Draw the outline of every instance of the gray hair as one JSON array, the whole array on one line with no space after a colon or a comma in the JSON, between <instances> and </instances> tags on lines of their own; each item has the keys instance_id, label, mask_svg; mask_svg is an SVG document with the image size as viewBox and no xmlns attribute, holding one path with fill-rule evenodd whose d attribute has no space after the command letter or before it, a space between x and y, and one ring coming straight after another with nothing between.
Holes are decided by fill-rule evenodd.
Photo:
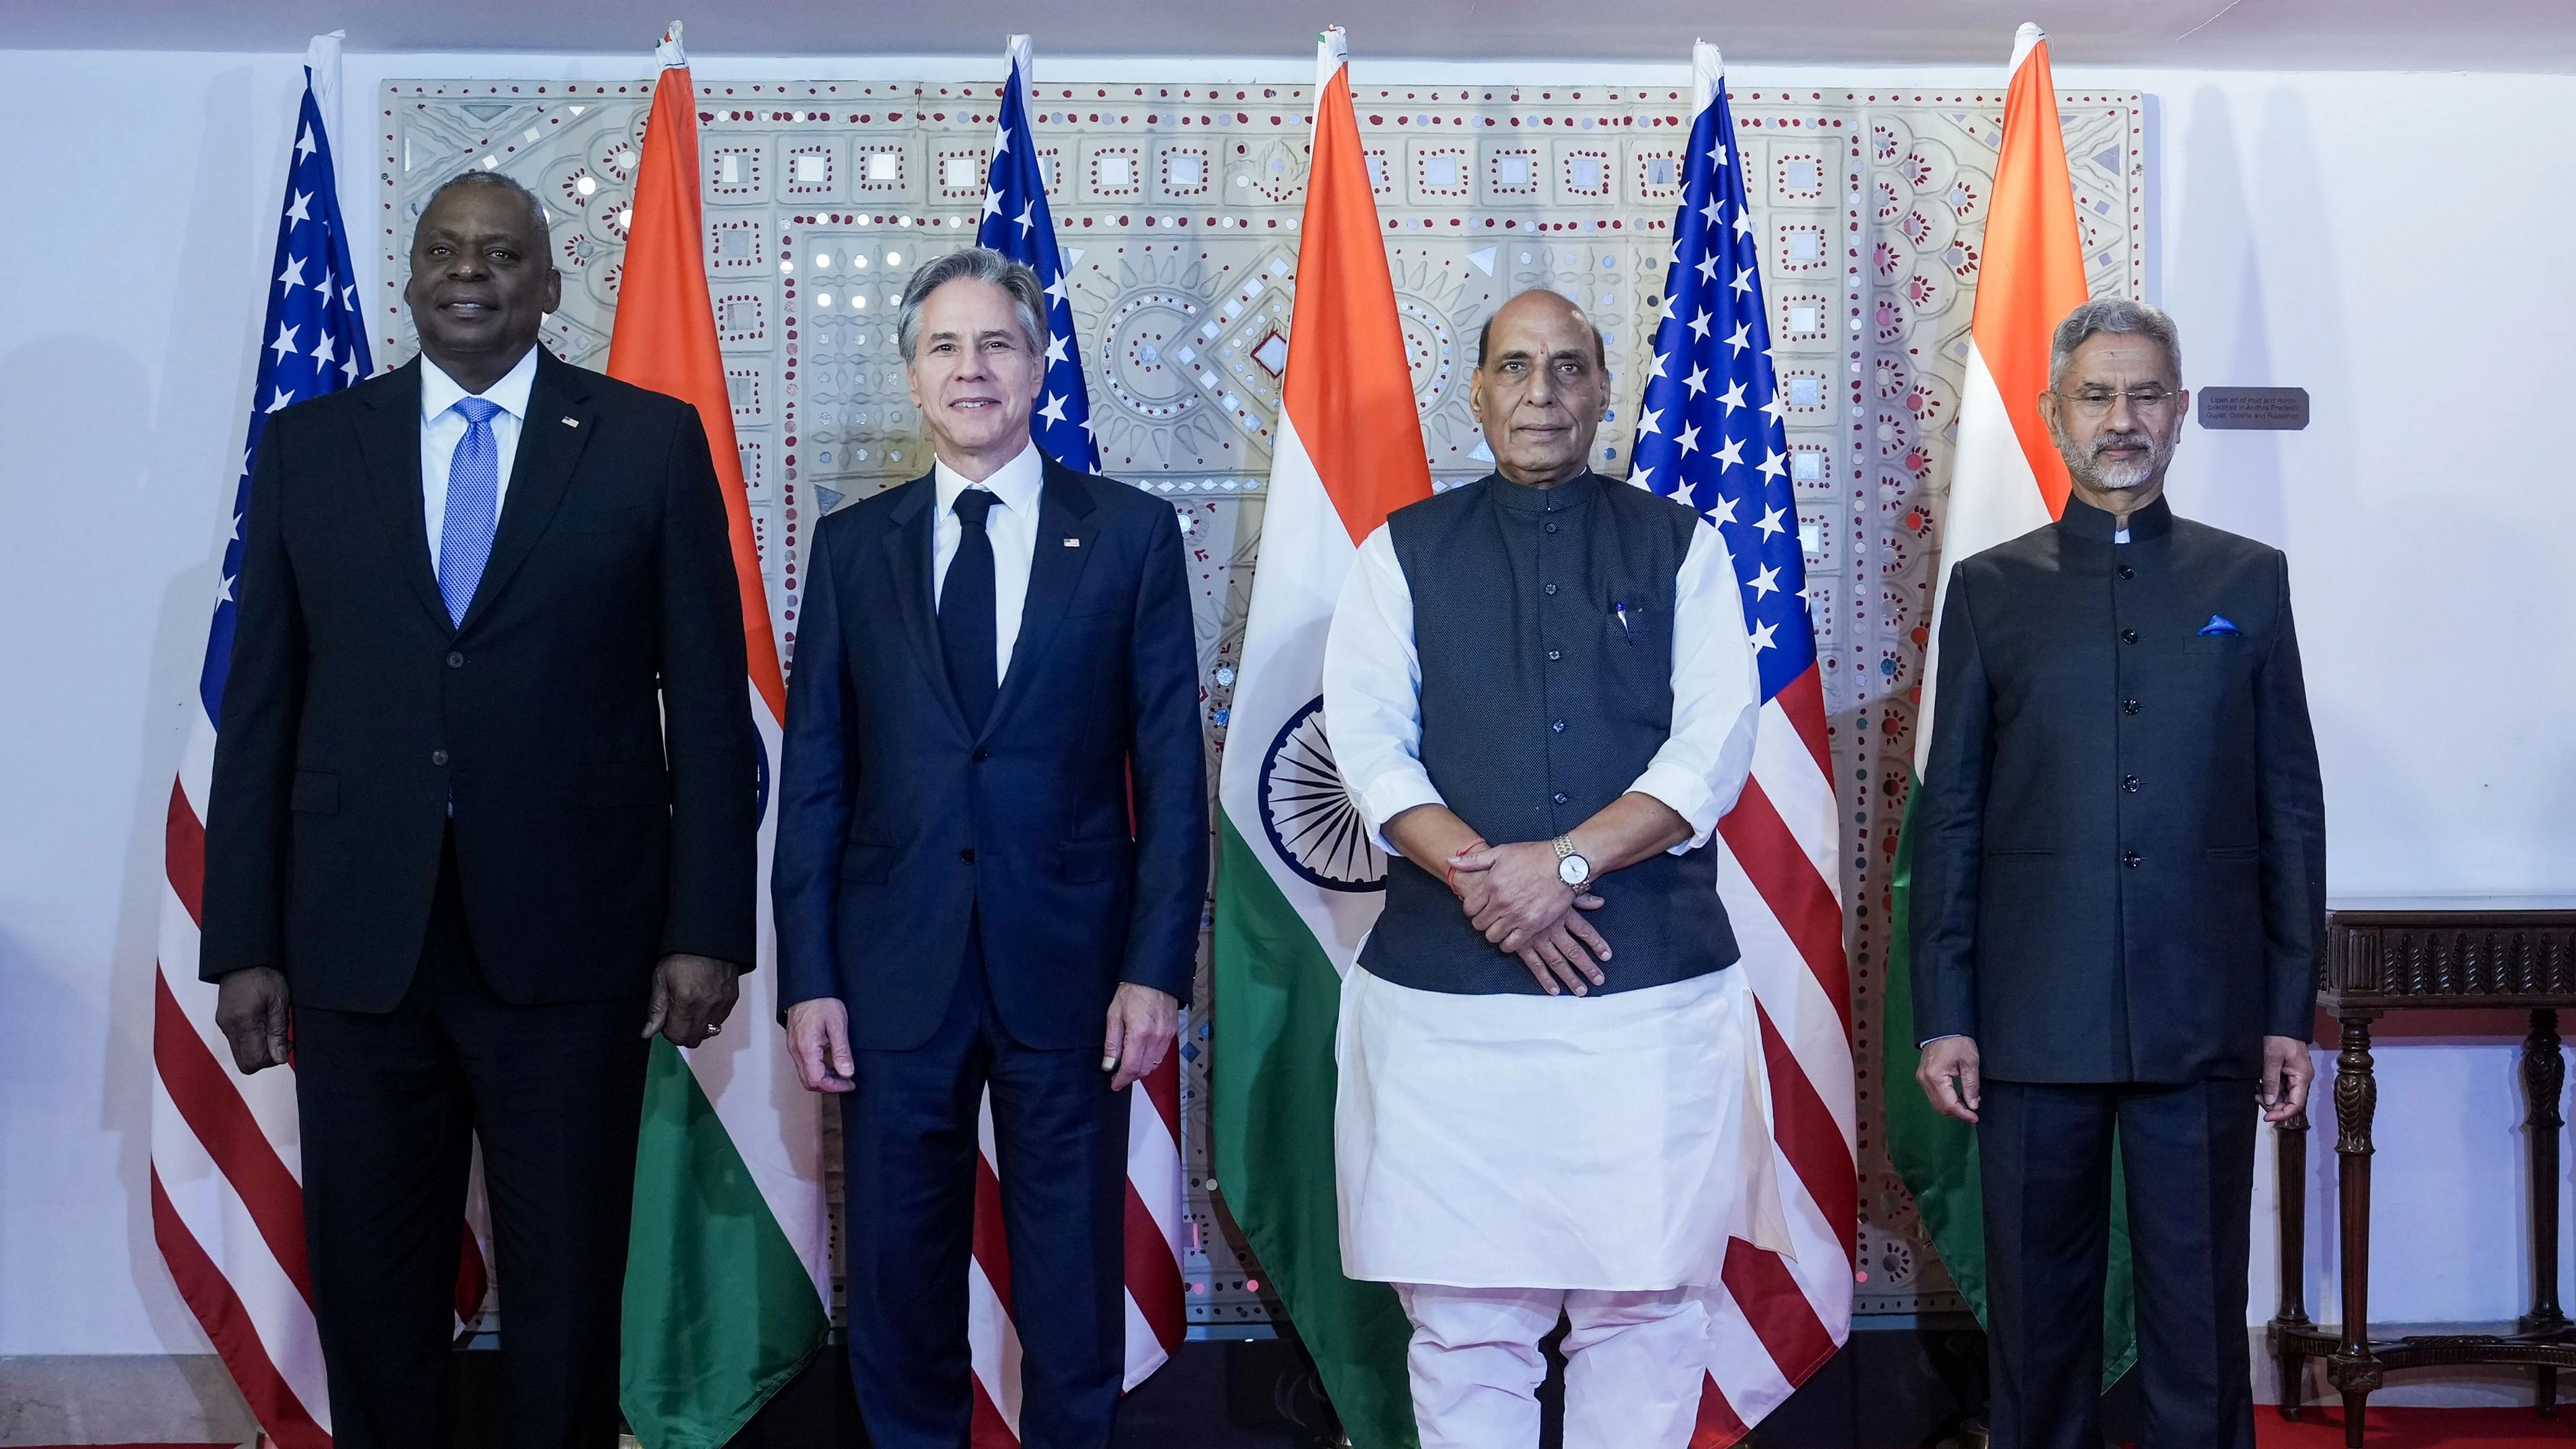
<instances>
[{"instance_id":1,"label":"gray hair","mask_svg":"<svg viewBox=\"0 0 2576 1449\"><path fill-rule=\"evenodd\" d=\"M915 360L921 312L930 294L948 282L970 279L1001 287L1011 298L1016 318L1033 354L1045 354L1049 338L1045 290L1032 269L990 248L974 246L947 253L921 266L906 284L896 331L900 352L908 366Z\"/></svg>"},{"instance_id":2,"label":"gray hair","mask_svg":"<svg viewBox=\"0 0 2576 1449\"><path fill-rule=\"evenodd\" d=\"M2178 386L2182 378L2182 362L2176 325L2168 314L2153 306L2123 298L2101 298L2077 306L2056 328L2052 343L2048 386L2058 388L2075 352L2092 337L2105 334L2146 336L2162 346Z\"/></svg>"},{"instance_id":3,"label":"gray hair","mask_svg":"<svg viewBox=\"0 0 2576 1449\"><path fill-rule=\"evenodd\" d=\"M420 214L424 216L440 197L453 190L470 187L496 190L513 200L526 211L535 235L543 240L550 232L548 213L540 197L520 181L497 170L476 168L461 172L439 185L424 202Z\"/></svg>"}]
</instances>

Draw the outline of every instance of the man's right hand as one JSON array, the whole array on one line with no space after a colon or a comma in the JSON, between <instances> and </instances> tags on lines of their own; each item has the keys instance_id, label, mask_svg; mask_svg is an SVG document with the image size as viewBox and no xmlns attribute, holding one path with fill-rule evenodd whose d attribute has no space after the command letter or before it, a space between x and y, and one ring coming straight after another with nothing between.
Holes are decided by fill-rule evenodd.
<instances>
[{"instance_id":1,"label":"man's right hand","mask_svg":"<svg viewBox=\"0 0 2576 1449\"><path fill-rule=\"evenodd\" d=\"M252 967L228 973L220 978L215 1020L228 1041L238 1070L245 1075L288 1063L289 989L281 972L271 967Z\"/></svg>"},{"instance_id":2,"label":"man's right hand","mask_svg":"<svg viewBox=\"0 0 2576 1449\"><path fill-rule=\"evenodd\" d=\"M1594 927L1578 913L1598 910L1604 899L1588 892L1574 896L1556 919L1539 927L1535 935L1512 951L1549 996L1570 990L1580 997L1607 980L1596 961L1609 961L1612 948ZM1454 857L1449 875L1471 927L1488 911L1493 884L1491 852L1477 851Z\"/></svg>"},{"instance_id":3,"label":"man's right hand","mask_svg":"<svg viewBox=\"0 0 2576 1449\"><path fill-rule=\"evenodd\" d=\"M807 1091L836 1094L854 1090L855 1063L850 1044L846 1006L837 998L823 997L794 1004L787 1009L786 1026L790 1049L801 1082Z\"/></svg>"},{"instance_id":4,"label":"man's right hand","mask_svg":"<svg viewBox=\"0 0 2576 1449\"><path fill-rule=\"evenodd\" d=\"M1940 1038L1922 1047L1916 1077L1930 1102L1941 1113L1972 1124L1977 1122L1981 1098L1980 1055L1974 1039L1961 1035Z\"/></svg>"}]
</instances>

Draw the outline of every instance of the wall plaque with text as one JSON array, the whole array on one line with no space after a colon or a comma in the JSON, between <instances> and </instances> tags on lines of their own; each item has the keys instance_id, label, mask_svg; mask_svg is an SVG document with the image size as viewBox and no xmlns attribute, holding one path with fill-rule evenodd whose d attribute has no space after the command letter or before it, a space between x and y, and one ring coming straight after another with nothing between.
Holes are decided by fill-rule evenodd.
<instances>
[{"instance_id":1,"label":"wall plaque with text","mask_svg":"<svg viewBox=\"0 0 2576 1449\"><path fill-rule=\"evenodd\" d=\"M2303 387L2226 387L2214 386L2196 390L2194 410L2202 427L2217 430L2305 430L2310 420L2310 398Z\"/></svg>"}]
</instances>

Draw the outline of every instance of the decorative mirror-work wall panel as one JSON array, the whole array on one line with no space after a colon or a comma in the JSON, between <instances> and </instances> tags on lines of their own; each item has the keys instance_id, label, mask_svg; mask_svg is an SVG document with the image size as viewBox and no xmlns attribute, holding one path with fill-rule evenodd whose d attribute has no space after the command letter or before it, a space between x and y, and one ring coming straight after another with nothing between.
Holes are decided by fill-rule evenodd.
<instances>
[{"instance_id":1,"label":"decorative mirror-work wall panel","mask_svg":"<svg viewBox=\"0 0 2576 1449\"><path fill-rule=\"evenodd\" d=\"M1903 813L1947 468L2002 107L2000 93L1765 89L1732 94L1756 217L1833 732L1855 1011L1864 1313L1956 1306L1882 1148L1882 1083L1878 1069L1888 867ZM1305 85L1042 84L1032 107L1086 361L1093 419L1107 471L1170 498L1193 545L1208 750L1222 752L1293 307L1311 95ZM844 502L925 472L928 459L894 339L894 306L913 267L974 237L995 125L996 86L799 82L699 85L708 273L778 636L793 654L801 541L815 518ZM1606 333L1617 397L1594 463L1621 475L1661 294L1691 103L1688 89L1489 85L1363 89L1355 96L1435 480L1480 477L1489 464L1466 402L1478 327L1503 299L1532 285L1557 288L1588 309ZM431 188L468 166L506 170L547 200L565 299L544 340L570 362L604 365L650 79L622 82L401 80L382 87L380 356L397 362L417 350L399 301L412 219ZM2093 292L2140 296L2145 275L2143 106L2135 92L2059 96ZM1192 1021L1183 1046L1190 1321L1212 1329L1264 1321L1262 1296L1222 1233L1208 1192L1206 1025Z\"/></svg>"}]
</instances>

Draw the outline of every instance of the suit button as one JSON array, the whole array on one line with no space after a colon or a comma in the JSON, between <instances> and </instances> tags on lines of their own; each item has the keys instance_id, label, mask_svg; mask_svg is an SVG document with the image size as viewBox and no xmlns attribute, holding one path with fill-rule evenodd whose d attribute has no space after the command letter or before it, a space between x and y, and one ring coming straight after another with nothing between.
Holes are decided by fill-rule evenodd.
<instances>
[{"instance_id":1,"label":"suit button","mask_svg":"<svg viewBox=\"0 0 2576 1449\"><path fill-rule=\"evenodd\" d=\"M2121 643L2132 644L2137 643L2138 637L2137 632L2133 629L2123 629L2120 634Z\"/></svg>"},{"instance_id":2,"label":"suit button","mask_svg":"<svg viewBox=\"0 0 2576 1449\"><path fill-rule=\"evenodd\" d=\"M971 754L971 761L978 763L985 762L989 757L989 750L978 748Z\"/></svg>"},{"instance_id":3,"label":"suit button","mask_svg":"<svg viewBox=\"0 0 2576 1449\"><path fill-rule=\"evenodd\" d=\"M1544 525L1544 531L1549 534L1556 534L1559 530L1559 526L1555 523L1551 522Z\"/></svg>"},{"instance_id":4,"label":"suit button","mask_svg":"<svg viewBox=\"0 0 2576 1449\"><path fill-rule=\"evenodd\" d=\"M1549 650L1546 657L1552 662L1560 660L1561 656L1561 651L1555 650Z\"/></svg>"},{"instance_id":5,"label":"suit button","mask_svg":"<svg viewBox=\"0 0 2576 1449\"><path fill-rule=\"evenodd\" d=\"M461 652L450 652L446 657L446 665L452 669L464 667L465 659Z\"/></svg>"},{"instance_id":6,"label":"suit button","mask_svg":"<svg viewBox=\"0 0 2576 1449\"><path fill-rule=\"evenodd\" d=\"M2133 567L2126 565L2120 565L2116 571L2116 576L2124 582L2135 578L2135 571Z\"/></svg>"},{"instance_id":7,"label":"suit button","mask_svg":"<svg viewBox=\"0 0 2576 1449\"><path fill-rule=\"evenodd\" d=\"M1566 721L1559 719L1552 722L1550 726L1552 732L1561 733L1566 729Z\"/></svg>"},{"instance_id":8,"label":"suit button","mask_svg":"<svg viewBox=\"0 0 2576 1449\"><path fill-rule=\"evenodd\" d=\"M1558 585L1551 583L1544 586L1544 590L1545 594L1552 596L1558 592Z\"/></svg>"},{"instance_id":9,"label":"suit button","mask_svg":"<svg viewBox=\"0 0 2576 1449\"><path fill-rule=\"evenodd\" d=\"M434 766L443 766L447 765L449 757L447 752L441 748L431 753L431 759Z\"/></svg>"},{"instance_id":10,"label":"suit button","mask_svg":"<svg viewBox=\"0 0 2576 1449\"><path fill-rule=\"evenodd\" d=\"M1567 803L1568 797L1564 792L1557 792L1552 797L1553 803L1561 806Z\"/></svg>"},{"instance_id":11,"label":"suit button","mask_svg":"<svg viewBox=\"0 0 2576 1449\"><path fill-rule=\"evenodd\" d=\"M2124 852L2122 859L2123 866L2133 869L2139 868L2142 864L2142 856L2134 851Z\"/></svg>"},{"instance_id":12,"label":"suit button","mask_svg":"<svg viewBox=\"0 0 2576 1449\"><path fill-rule=\"evenodd\" d=\"M961 850L959 855L962 862L970 864L976 863L977 855L975 849L970 847Z\"/></svg>"},{"instance_id":13,"label":"suit button","mask_svg":"<svg viewBox=\"0 0 2576 1449\"><path fill-rule=\"evenodd\" d=\"M2141 712L2143 706L2139 700L2133 698L2124 700L2121 707L2125 713L2133 716Z\"/></svg>"},{"instance_id":14,"label":"suit button","mask_svg":"<svg viewBox=\"0 0 2576 1449\"><path fill-rule=\"evenodd\" d=\"M2138 793L2141 787L2141 782L2138 776L2132 774L2123 776L2121 787L2124 792L2133 794Z\"/></svg>"}]
</instances>

